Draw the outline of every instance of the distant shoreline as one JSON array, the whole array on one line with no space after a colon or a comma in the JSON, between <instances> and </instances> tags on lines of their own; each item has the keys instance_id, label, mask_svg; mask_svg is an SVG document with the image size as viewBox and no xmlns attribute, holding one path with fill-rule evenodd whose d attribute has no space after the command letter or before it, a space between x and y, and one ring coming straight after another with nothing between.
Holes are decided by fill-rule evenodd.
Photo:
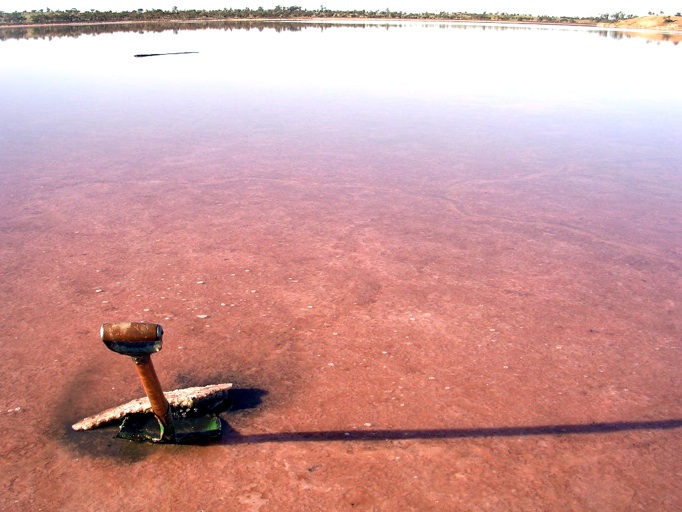
<instances>
[{"instance_id":1,"label":"distant shoreline","mask_svg":"<svg viewBox=\"0 0 682 512\"><path fill-rule=\"evenodd\" d=\"M74 26L94 26L112 24L161 23L263 22L316 23L324 24L341 23L406 23L410 22L431 23L467 23L483 25L518 25L563 26L639 29L669 32L682 32L682 15L679 11L675 15L662 13L658 15L638 16L621 12L584 17L578 16L557 16L498 12L494 13L446 12L409 12L385 10L357 10L328 9L321 5L319 9L308 9L297 6L284 7L279 5L270 9L228 8L206 10L202 9L179 10L176 6L172 10L154 9L136 9L129 11L101 11L94 9L82 12L77 9L57 10L46 9L9 12L0 11L0 29L15 27Z\"/></svg>"},{"instance_id":2,"label":"distant shoreline","mask_svg":"<svg viewBox=\"0 0 682 512\"><path fill-rule=\"evenodd\" d=\"M360 18L354 17L340 18L319 17L321 18L300 17L302 18L214 18L188 19L136 20L114 21L82 22L54 23L36 23L22 24L0 25L0 29L13 28L28 28L41 27L119 25L156 23L160 24L169 23L190 24L207 22L211 23L228 22L270 22L293 23L334 23L339 22L346 23L350 22L359 23L459 23L490 25L541 25L562 26L597 27L598 23L580 23L537 21L514 21L482 20L426 19L391 18Z\"/></svg>"},{"instance_id":3,"label":"distant shoreline","mask_svg":"<svg viewBox=\"0 0 682 512\"><path fill-rule=\"evenodd\" d=\"M207 18L183 19L129 20L85 22L45 23L35 23L0 25L0 29L13 29L49 27L89 26L153 24L175 23L179 24L247 22L290 23L365 23L369 24L388 23L420 23L424 24L435 23L462 23L478 25L514 25L601 28L628 31L636 30L641 31L663 32L682 34L682 17L646 16L616 23L588 22L539 21L479 20L440 18L419 19L405 18L325 17L267 18ZM654 18L673 18L675 22L667 24Z\"/></svg>"}]
</instances>

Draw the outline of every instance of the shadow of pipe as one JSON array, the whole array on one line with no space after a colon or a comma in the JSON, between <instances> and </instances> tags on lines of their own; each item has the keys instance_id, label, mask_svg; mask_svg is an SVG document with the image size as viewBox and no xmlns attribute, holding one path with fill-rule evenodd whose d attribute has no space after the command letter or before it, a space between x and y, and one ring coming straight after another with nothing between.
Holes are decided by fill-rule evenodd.
<instances>
[{"instance_id":1,"label":"shadow of pipe","mask_svg":"<svg viewBox=\"0 0 682 512\"><path fill-rule=\"evenodd\" d=\"M474 438L575 435L582 434L603 434L643 430L668 430L682 427L682 418L656 421L619 422L555 425L454 429L377 430L288 432L244 435L238 433L230 427L226 428L221 444L231 445L267 443L304 442L361 441L411 440L456 439L469 439Z\"/></svg>"}]
</instances>

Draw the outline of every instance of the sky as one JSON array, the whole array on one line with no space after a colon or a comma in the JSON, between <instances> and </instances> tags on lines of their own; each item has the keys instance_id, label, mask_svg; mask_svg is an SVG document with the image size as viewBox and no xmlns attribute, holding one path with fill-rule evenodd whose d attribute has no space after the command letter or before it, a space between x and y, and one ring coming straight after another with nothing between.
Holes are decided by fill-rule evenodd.
<instances>
[{"instance_id":1,"label":"sky","mask_svg":"<svg viewBox=\"0 0 682 512\"><path fill-rule=\"evenodd\" d=\"M574 0L570 1L542 0L289 0L94 0L0 0L0 10L5 12L38 10L48 8L55 10L64 10L74 8L83 11L93 9L104 11L127 11L140 8L145 9L161 8L168 11L175 6L181 9L257 8L261 6L265 8L271 8L277 5L287 6L294 5L309 9L317 9L321 6L334 10L384 10L388 8L393 11L414 12L501 12L523 14L565 16L591 16L622 11L627 14L645 15L649 12L672 14L682 11L682 0Z\"/></svg>"}]
</instances>

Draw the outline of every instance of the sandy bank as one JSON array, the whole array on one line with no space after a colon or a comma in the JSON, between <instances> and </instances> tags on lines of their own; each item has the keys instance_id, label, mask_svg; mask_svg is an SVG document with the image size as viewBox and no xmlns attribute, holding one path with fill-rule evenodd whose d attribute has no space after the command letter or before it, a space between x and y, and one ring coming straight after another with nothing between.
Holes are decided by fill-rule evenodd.
<instances>
[{"instance_id":1,"label":"sandy bank","mask_svg":"<svg viewBox=\"0 0 682 512\"><path fill-rule=\"evenodd\" d=\"M610 28L633 29L642 29L675 32L682 32L682 16L644 16L620 21L613 23L600 23L596 26Z\"/></svg>"}]
</instances>

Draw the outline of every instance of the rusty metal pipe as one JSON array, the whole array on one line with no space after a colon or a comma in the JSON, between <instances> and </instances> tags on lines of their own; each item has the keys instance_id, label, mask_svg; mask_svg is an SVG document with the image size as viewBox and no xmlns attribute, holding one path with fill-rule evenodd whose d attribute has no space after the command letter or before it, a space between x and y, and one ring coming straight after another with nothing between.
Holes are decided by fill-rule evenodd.
<instances>
[{"instance_id":1,"label":"rusty metal pipe","mask_svg":"<svg viewBox=\"0 0 682 512\"><path fill-rule=\"evenodd\" d=\"M152 410L159 424L161 439L165 442L175 442L175 429L173 424L171 408L164 394L150 356L161 350L163 330L161 326L157 324L126 322L102 324L100 331L102 340L109 349L120 354L130 356L133 360L137 372L146 394L150 401Z\"/></svg>"}]
</instances>

